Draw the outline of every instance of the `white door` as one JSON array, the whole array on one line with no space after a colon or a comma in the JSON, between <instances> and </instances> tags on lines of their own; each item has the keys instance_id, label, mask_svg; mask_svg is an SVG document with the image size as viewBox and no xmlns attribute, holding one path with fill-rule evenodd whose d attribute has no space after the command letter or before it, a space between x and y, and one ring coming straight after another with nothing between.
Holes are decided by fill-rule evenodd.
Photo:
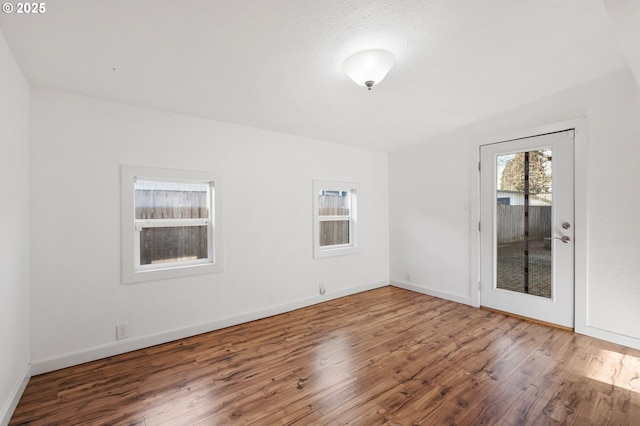
<instances>
[{"instance_id":1,"label":"white door","mask_svg":"<svg viewBox=\"0 0 640 426\"><path fill-rule=\"evenodd\" d=\"M486 307L572 328L574 323L574 233L573 130L559 132L482 146L480 150L481 163L480 272L481 281L480 304Z\"/></svg>"}]
</instances>

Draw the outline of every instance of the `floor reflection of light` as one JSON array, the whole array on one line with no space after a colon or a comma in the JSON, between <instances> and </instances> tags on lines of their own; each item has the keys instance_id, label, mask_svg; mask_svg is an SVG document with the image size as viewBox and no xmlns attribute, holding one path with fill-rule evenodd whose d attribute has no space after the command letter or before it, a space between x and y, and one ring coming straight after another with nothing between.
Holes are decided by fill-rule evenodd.
<instances>
[{"instance_id":1,"label":"floor reflection of light","mask_svg":"<svg viewBox=\"0 0 640 426\"><path fill-rule=\"evenodd\" d=\"M630 355L599 348L597 355L593 355L594 359L584 367L584 375L589 378L610 385L625 389L633 392L640 393L640 358Z\"/></svg>"},{"instance_id":2,"label":"floor reflection of light","mask_svg":"<svg viewBox=\"0 0 640 426\"><path fill-rule=\"evenodd\" d=\"M313 355L314 357L314 374L320 388L335 385L335 376L341 373L351 373L354 369L352 353L352 341L349 335L339 335L334 337L323 339L320 342L314 349Z\"/></svg>"}]
</instances>

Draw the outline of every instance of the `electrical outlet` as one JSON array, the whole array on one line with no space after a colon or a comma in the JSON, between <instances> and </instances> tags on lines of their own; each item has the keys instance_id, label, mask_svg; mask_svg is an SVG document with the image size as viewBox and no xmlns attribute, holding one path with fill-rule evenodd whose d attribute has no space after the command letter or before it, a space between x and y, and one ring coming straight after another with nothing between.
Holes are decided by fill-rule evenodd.
<instances>
[{"instance_id":1,"label":"electrical outlet","mask_svg":"<svg viewBox=\"0 0 640 426\"><path fill-rule=\"evenodd\" d=\"M119 340L125 339L129 337L129 332L127 323L116 324L116 339Z\"/></svg>"},{"instance_id":2,"label":"electrical outlet","mask_svg":"<svg viewBox=\"0 0 640 426\"><path fill-rule=\"evenodd\" d=\"M406 281L410 283L412 282L412 277L410 273L406 273L405 276Z\"/></svg>"},{"instance_id":3,"label":"electrical outlet","mask_svg":"<svg viewBox=\"0 0 640 426\"><path fill-rule=\"evenodd\" d=\"M319 293L320 295L324 295L326 292L326 290L323 283L321 281L319 284Z\"/></svg>"}]
</instances>

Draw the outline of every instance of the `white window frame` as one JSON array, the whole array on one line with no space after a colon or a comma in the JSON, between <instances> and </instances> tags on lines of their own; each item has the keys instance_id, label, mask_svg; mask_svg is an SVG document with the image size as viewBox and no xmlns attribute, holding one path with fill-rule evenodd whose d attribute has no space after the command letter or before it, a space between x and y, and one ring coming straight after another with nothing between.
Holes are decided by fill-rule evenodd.
<instances>
[{"instance_id":1,"label":"white window frame","mask_svg":"<svg viewBox=\"0 0 640 426\"><path fill-rule=\"evenodd\" d=\"M208 172L129 166L121 166L121 200L122 280L124 284L183 277L224 271L224 262L222 228L222 181L221 176ZM134 186L137 181L180 183L206 183L210 185L208 201L210 205L208 218L188 219L135 219L135 191ZM202 259L147 265L140 265L140 234L143 228L166 227L176 226L208 226L208 239L207 243L208 255L206 259Z\"/></svg>"},{"instance_id":2,"label":"white window frame","mask_svg":"<svg viewBox=\"0 0 640 426\"><path fill-rule=\"evenodd\" d=\"M360 249L358 242L358 196L360 189L359 183L319 180L313 180L313 225L314 257L315 259L359 253ZM350 200L350 214L342 216L321 216L319 213L319 194L321 190L328 191L336 191L347 192ZM320 223L326 221L344 221L349 220L349 243L326 246L320 246Z\"/></svg>"}]
</instances>

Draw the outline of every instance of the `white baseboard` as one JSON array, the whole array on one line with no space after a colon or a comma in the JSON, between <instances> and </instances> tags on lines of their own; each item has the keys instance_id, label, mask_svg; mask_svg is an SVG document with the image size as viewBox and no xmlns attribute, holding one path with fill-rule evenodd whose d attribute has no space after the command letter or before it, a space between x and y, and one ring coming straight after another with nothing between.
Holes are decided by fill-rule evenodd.
<instances>
[{"instance_id":1,"label":"white baseboard","mask_svg":"<svg viewBox=\"0 0 640 426\"><path fill-rule=\"evenodd\" d=\"M430 288L402 281L395 280L391 280L390 283L391 285L411 291L428 295L464 304L473 306L473 302L469 296L462 296L451 293L445 292L438 290L430 289Z\"/></svg>"},{"instance_id":2,"label":"white baseboard","mask_svg":"<svg viewBox=\"0 0 640 426\"><path fill-rule=\"evenodd\" d=\"M7 426L15 410L32 374L31 373L31 365L27 364L21 373L12 390L0 413L0 426Z\"/></svg>"},{"instance_id":3,"label":"white baseboard","mask_svg":"<svg viewBox=\"0 0 640 426\"><path fill-rule=\"evenodd\" d=\"M610 342L618 344L632 348L640 350L640 339L624 335L590 326L586 326L585 335Z\"/></svg>"},{"instance_id":4,"label":"white baseboard","mask_svg":"<svg viewBox=\"0 0 640 426\"><path fill-rule=\"evenodd\" d=\"M120 341L76 352L50 358L32 361L31 370L33 375L41 374L52 371L148 347L217 330L228 327L288 312L334 299L389 285L389 281L385 280L353 287L308 298L281 305L271 307L209 322L163 332Z\"/></svg>"}]
</instances>

